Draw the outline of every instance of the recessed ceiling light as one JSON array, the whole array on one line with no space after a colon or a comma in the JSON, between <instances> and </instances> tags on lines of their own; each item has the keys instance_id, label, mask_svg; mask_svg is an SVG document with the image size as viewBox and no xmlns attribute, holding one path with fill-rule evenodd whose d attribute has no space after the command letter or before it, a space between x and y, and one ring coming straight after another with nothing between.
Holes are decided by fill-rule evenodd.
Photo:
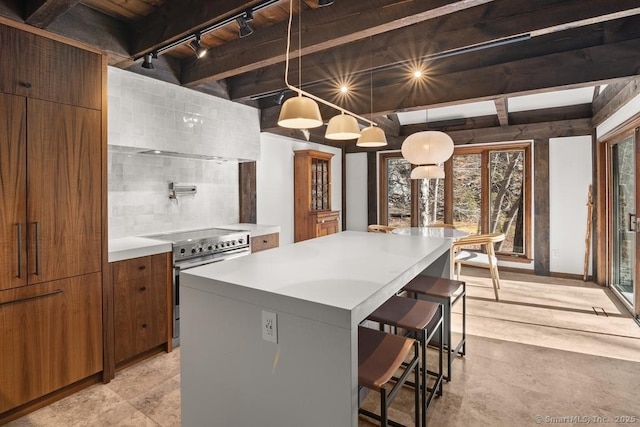
<instances>
[{"instance_id":1,"label":"recessed ceiling light","mask_svg":"<svg viewBox=\"0 0 640 427\"><path fill-rule=\"evenodd\" d=\"M413 77L416 78L420 78L424 75L423 74L422 70L418 69L417 69L413 71Z\"/></svg>"},{"instance_id":2,"label":"recessed ceiling light","mask_svg":"<svg viewBox=\"0 0 640 427\"><path fill-rule=\"evenodd\" d=\"M340 88L341 93L345 94L346 93L347 93L349 89L347 85L342 85Z\"/></svg>"}]
</instances>

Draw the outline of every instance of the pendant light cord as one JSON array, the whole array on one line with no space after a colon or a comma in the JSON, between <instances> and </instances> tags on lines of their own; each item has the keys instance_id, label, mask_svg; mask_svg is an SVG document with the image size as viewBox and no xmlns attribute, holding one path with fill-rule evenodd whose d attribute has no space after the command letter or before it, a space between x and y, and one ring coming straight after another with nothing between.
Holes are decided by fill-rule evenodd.
<instances>
[{"instance_id":1,"label":"pendant light cord","mask_svg":"<svg viewBox=\"0 0 640 427\"><path fill-rule=\"evenodd\" d=\"M290 0L288 28L287 31L287 41L285 57L285 70L284 81L287 88L295 92L300 96L304 95L318 102L320 102L330 107L342 112L350 115L357 119L368 123L372 126L379 126L375 122L345 109L339 106L314 95L305 91L301 87L297 88L289 83L288 74L289 76L290 58L291 38L293 15L293 0ZM300 81L301 79L301 46L299 46L299 69ZM300 15L302 11L300 8L299 13L299 20L301 20ZM301 40L301 31L299 35L299 40Z\"/></svg>"}]
</instances>

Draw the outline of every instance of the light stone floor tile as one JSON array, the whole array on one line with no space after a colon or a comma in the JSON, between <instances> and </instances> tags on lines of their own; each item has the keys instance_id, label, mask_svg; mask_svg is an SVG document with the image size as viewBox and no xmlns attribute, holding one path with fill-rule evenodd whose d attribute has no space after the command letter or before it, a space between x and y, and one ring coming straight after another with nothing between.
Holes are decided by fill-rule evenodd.
<instances>
[{"instance_id":1,"label":"light stone floor tile","mask_svg":"<svg viewBox=\"0 0 640 427\"><path fill-rule=\"evenodd\" d=\"M549 424L562 417L601 417L602 425L614 425L615 416L625 415L640 417L640 405L637 398L640 381L640 328L609 291L592 283L506 272L501 273L500 302L496 302L487 270L463 267L463 280L467 280L467 355L455 359L452 368L453 380L444 386L444 395L434 400L428 415L429 425L437 427L532 426ZM96 385L10 423L10 427L85 426L180 427L180 348L169 354L160 354L129 368L117 372L115 379L106 385ZM413 395L411 389L404 388L390 408L391 417L410 426L413 421ZM461 331L461 303L453 306L452 331ZM363 404L377 411L378 395L372 392ZM610 317L596 316L591 307L603 307ZM360 416L360 427L379 425ZM436 352L429 350L429 364L437 361ZM460 334L454 333L454 343Z\"/></svg>"}]
</instances>

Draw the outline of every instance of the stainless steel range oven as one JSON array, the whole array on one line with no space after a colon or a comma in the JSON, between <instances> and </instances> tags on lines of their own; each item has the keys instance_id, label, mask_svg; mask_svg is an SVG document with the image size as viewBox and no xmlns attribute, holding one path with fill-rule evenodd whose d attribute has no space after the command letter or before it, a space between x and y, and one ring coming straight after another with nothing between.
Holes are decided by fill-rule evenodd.
<instances>
[{"instance_id":1,"label":"stainless steel range oven","mask_svg":"<svg viewBox=\"0 0 640 427\"><path fill-rule=\"evenodd\" d=\"M173 264L173 298L174 302L173 313L173 347L178 346L180 342L180 272L192 268L250 254L250 234L246 231L232 230L220 228L204 229L174 232L145 236L150 238L172 242Z\"/></svg>"}]
</instances>

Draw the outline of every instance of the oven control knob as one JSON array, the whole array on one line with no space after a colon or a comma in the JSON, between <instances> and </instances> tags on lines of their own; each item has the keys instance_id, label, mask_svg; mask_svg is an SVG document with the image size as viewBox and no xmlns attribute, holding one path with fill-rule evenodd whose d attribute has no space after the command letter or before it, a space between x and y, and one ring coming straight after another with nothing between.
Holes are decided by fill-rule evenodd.
<instances>
[{"instance_id":1,"label":"oven control knob","mask_svg":"<svg viewBox=\"0 0 640 427\"><path fill-rule=\"evenodd\" d=\"M185 249L183 247L180 251L181 254L184 254L185 253Z\"/></svg>"},{"instance_id":2,"label":"oven control knob","mask_svg":"<svg viewBox=\"0 0 640 427\"><path fill-rule=\"evenodd\" d=\"M193 248L191 251L192 254L195 254L197 252L196 248Z\"/></svg>"},{"instance_id":3,"label":"oven control knob","mask_svg":"<svg viewBox=\"0 0 640 427\"><path fill-rule=\"evenodd\" d=\"M207 249L210 251L214 248L213 247L212 245L209 245Z\"/></svg>"},{"instance_id":4,"label":"oven control knob","mask_svg":"<svg viewBox=\"0 0 640 427\"><path fill-rule=\"evenodd\" d=\"M244 240L243 239L239 239L238 242L239 244L243 244L244 242Z\"/></svg>"},{"instance_id":5,"label":"oven control knob","mask_svg":"<svg viewBox=\"0 0 640 427\"><path fill-rule=\"evenodd\" d=\"M197 250L200 252L204 251L203 250L203 248L201 247Z\"/></svg>"}]
</instances>

